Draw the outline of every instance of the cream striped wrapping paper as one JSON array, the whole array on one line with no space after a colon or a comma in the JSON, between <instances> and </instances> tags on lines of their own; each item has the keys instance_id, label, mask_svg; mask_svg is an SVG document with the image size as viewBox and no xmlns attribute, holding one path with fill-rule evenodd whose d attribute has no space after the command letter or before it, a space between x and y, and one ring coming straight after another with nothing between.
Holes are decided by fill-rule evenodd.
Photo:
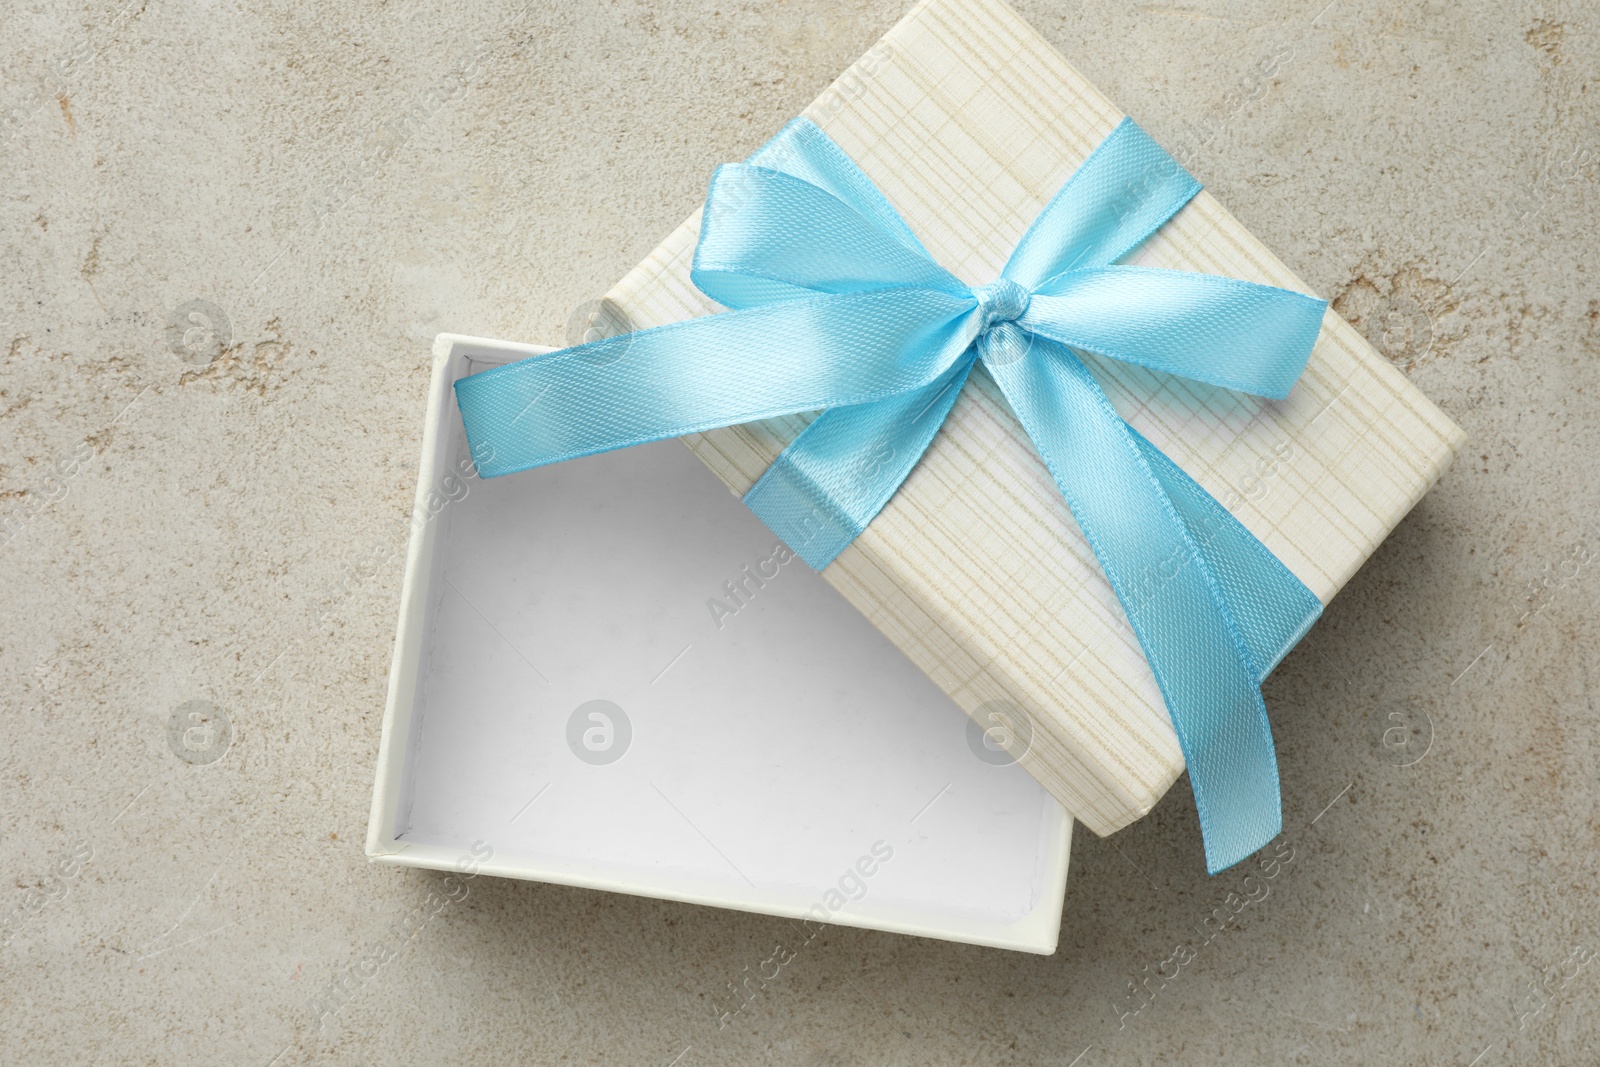
<instances>
[{"instance_id":1,"label":"cream striped wrapping paper","mask_svg":"<svg viewBox=\"0 0 1600 1067\"><path fill-rule=\"evenodd\" d=\"M982 726L1027 713L1006 747L1072 814L1100 835L1114 831L1147 812L1184 769L1182 755L1152 674L1106 579L1027 437L980 365L921 463L870 526L823 575ZM805 112L855 159L943 266L973 285L995 279L1029 222L1123 115L1001 0L923 0ZM1221 501L1326 603L1449 465L1465 434L1331 310L1303 377L1286 402L1270 402L1088 357L1118 411ZM1137 252L1132 263L1225 275L1306 291L1305 285L1204 191ZM642 329L721 310L695 289L688 276L699 227L697 212L608 294L606 304ZM685 443L737 494L742 494L809 420L790 416L686 437Z\"/></svg>"}]
</instances>

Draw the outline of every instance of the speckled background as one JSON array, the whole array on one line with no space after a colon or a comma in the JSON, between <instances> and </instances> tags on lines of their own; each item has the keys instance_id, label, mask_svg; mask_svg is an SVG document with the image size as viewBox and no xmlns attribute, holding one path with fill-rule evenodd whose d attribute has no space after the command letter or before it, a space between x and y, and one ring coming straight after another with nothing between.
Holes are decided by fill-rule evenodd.
<instances>
[{"instance_id":1,"label":"speckled background","mask_svg":"<svg viewBox=\"0 0 1600 1067\"><path fill-rule=\"evenodd\" d=\"M561 344L571 310L602 292L695 207L713 164L744 157L902 14L899 2L397 3L7 2L0 24L0 591L0 873L0 1062L19 1063L1115 1064L1575 1064L1600 1062L1600 710L1597 355L1600 351L1600 11L1573 3L1201 0L1148 4L1022 0L1020 10L1472 435L1469 448L1266 685L1281 755L1288 853L1266 895L1241 906L1241 875L1205 876L1191 795L1180 785L1149 818L1105 841L1078 833L1059 953L1046 958L838 928L823 935L727 1029L716 1024L721 991L785 934L783 920L485 877L372 968L360 962L442 883L436 874L369 867L362 851L433 336L442 330ZM190 744L168 727L189 701L209 701L216 731ZM1218 907L1238 915L1187 961L1175 952ZM336 986L339 1011L315 1007Z\"/></svg>"}]
</instances>

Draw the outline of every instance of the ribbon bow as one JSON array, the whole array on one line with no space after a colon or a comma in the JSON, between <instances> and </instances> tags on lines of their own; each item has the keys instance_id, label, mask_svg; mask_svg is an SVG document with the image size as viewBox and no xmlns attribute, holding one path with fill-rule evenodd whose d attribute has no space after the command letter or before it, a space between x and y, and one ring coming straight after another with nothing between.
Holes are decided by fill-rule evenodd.
<instances>
[{"instance_id":1,"label":"ribbon bow","mask_svg":"<svg viewBox=\"0 0 1600 1067\"><path fill-rule=\"evenodd\" d=\"M1198 193L1199 184L1129 119L1110 133L1035 219L995 282L971 288L937 264L864 172L815 125L800 118L744 163L719 167L712 180L693 266L694 284L730 311L539 355L460 380L455 389L470 444L487 477L632 445L781 415L823 409L744 496L748 506L814 568L822 569L865 528L920 459L977 361L982 362L1032 439L1116 592L1157 680L1187 763L1211 874L1231 866L1271 840L1282 828L1276 759L1259 683L1318 617L1319 600L1218 502L1117 414L1078 352L1271 398L1284 399L1310 356L1326 303L1291 291L1198 273L1115 265Z\"/></svg>"}]
</instances>

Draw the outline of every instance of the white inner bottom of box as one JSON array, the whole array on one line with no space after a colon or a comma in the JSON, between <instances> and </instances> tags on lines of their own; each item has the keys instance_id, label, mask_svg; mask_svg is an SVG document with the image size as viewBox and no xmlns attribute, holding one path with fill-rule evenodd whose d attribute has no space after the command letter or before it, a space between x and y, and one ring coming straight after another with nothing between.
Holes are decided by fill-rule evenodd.
<instances>
[{"instance_id":1,"label":"white inner bottom of box","mask_svg":"<svg viewBox=\"0 0 1600 1067\"><path fill-rule=\"evenodd\" d=\"M967 716L801 560L775 561L776 538L679 443L668 441L492 480L466 481L466 495L443 507L427 599L428 623L396 836L404 842L461 847L490 841L497 858L705 886L725 886L730 898L845 900L851 912L921 913L1009 924L1029 914L1053 889L1044 883L1067 815L1020 766L985 763L970 746ZM581 704L608 700L626 715L631 739L609 708L568 727ZM446 470L467 454L457 419L447 419L453 437Z\"/></svg>"}]
</instances>

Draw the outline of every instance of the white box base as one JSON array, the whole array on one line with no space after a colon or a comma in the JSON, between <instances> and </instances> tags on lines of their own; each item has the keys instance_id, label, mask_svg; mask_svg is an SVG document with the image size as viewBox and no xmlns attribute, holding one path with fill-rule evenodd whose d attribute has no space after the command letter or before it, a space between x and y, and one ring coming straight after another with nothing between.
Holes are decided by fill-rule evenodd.
<instances>
[{"instance_id":1,"label":"white box base","mask_svg":"<svg viewBox=\"0 0 1600 1067\"><path fill-rule=\"evenodd\" d=\"M436 342L413 533L408 553L367 847L373 861L449 870L476 848L481 872L1043 953L1057 946L1072 819L1024 770L981 761L969 743L967 716L802 561L773 559L776 538L679 443L668 441L487 481L462 475L471 468L451 386L457 378L548 349L444 334ZM609 701L627 717L631 739L608 708L602 720L574 713L592 699ZM728 596L728 582L742 583L743 603Z\"/></svg>"}]
</instances>

